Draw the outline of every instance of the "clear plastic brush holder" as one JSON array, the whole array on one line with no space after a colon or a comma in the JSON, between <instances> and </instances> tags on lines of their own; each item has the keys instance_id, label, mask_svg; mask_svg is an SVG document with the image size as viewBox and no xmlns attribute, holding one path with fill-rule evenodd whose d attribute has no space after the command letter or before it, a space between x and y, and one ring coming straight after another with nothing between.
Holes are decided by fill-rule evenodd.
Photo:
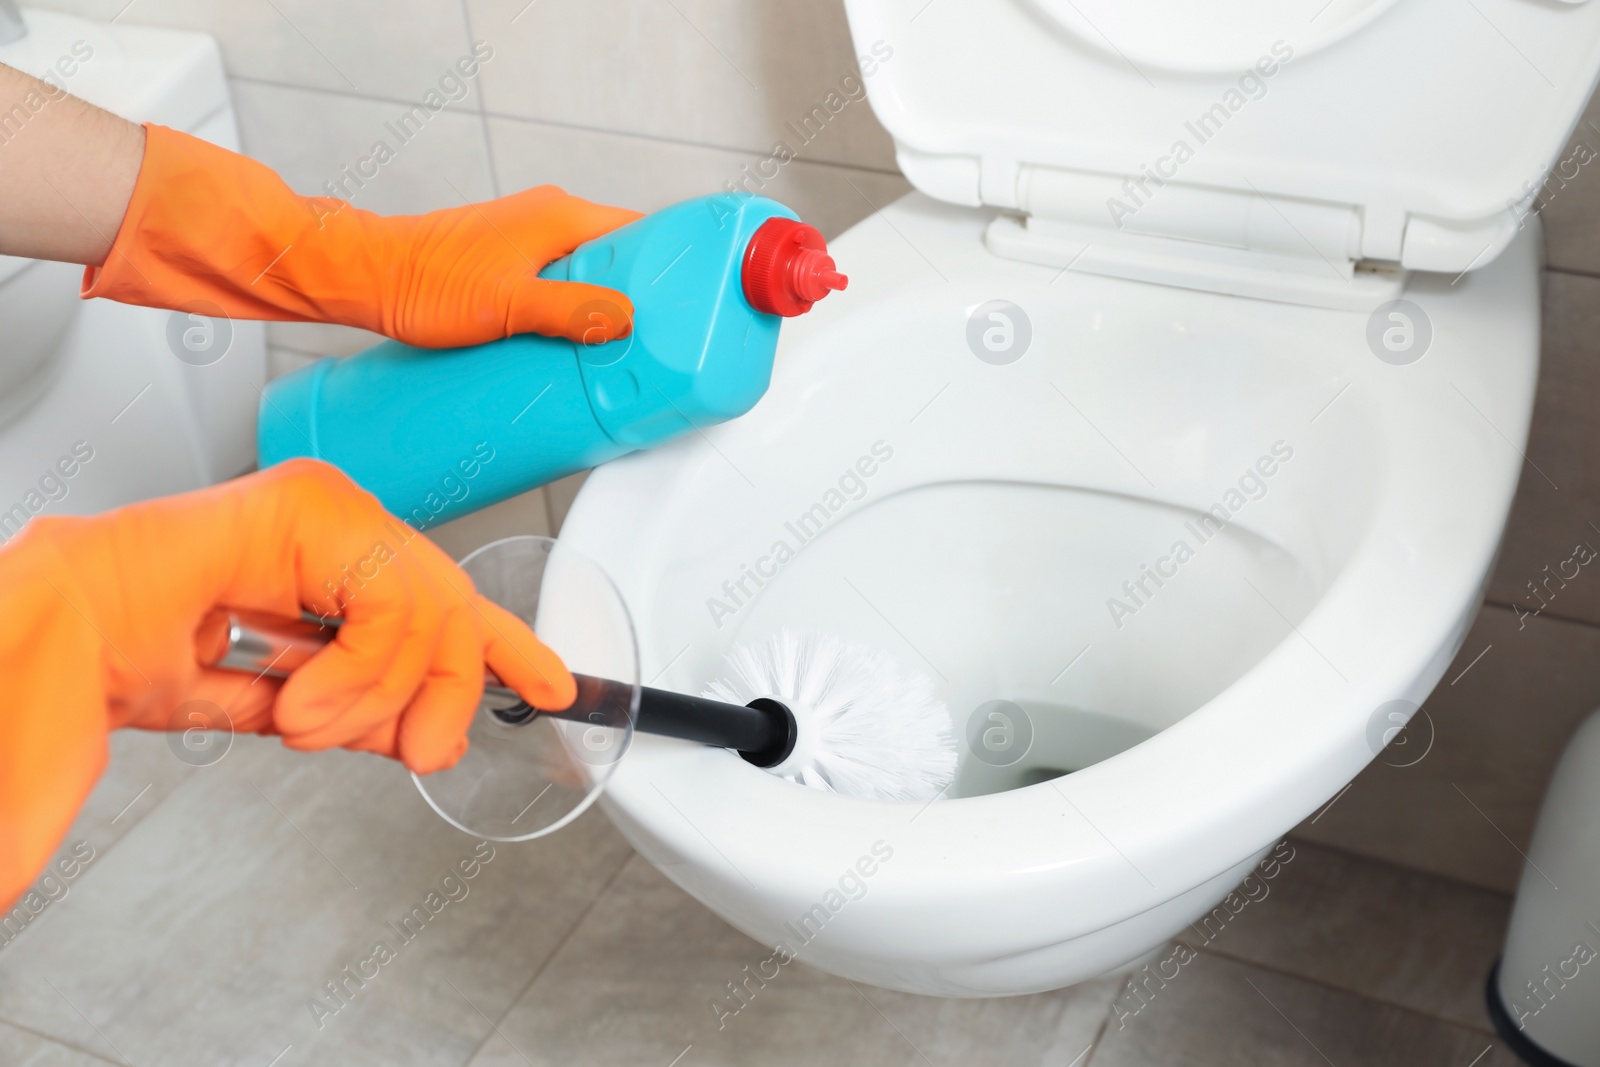
<instances>
[{"instance_id":1,"label":"clear plastic brush holder","mask_svg":"<svg viewBox=\"0 0 1600 1067\"><path fill-rule=\"evenodd\" d=\"M577 818L599 796L631 744L640 696L638 648L633 626L620 593L599 565L548 537L523 535L492 542L460 561L480 593L527 622L572 672L615 681L603 703L580 722L536 714L517 724L496 715L521 704L487 693L473 717L467 752L453 768L413 778L426 801L448 822L473 836L501 842L527 841L558 830Z\"/></svg>"}]
</instances>

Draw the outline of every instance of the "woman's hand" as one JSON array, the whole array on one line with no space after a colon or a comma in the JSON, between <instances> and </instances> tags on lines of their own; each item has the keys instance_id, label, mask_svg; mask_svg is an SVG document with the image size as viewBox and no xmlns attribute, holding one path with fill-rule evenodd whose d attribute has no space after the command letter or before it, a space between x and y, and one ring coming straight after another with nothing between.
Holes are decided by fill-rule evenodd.
<instances>
[{"instance_id":1,"label":"woman's hand","mask_svg":"<svg viewBox=\"0 0 1600 1067\"><path fill-rule=\"evenodd\" d=\"M548 186L413 216L380 216L333 197L299 197L266 165L181 132L155 125L141 127L0 63L0 95L30 102L28 135L10 140L0 157L0 254L85 263L83 296L242 318L329 322L365 328L419 347L460 347L530 332L595 343L627 335L633 308L624 294L589 284L540 279L539 270L585 243L639 217L636 212L590 203Z\"/></svg>"},{"instance_id":2,"label":"woman's hand","mask_svg":"<svg viewBox=\"0 0 1600 1067\"><path fill-rule=\"evenodd\" d=\"M575 198L549 185L479 204L469 204L412 216L379 216L334 198L297 196L267 166L180 132L147 124L141 167L113 246L101 266L86 270L83 294L160 307L179 307L204 300L231 317L329 322L362 327L420 347L476 345L527 331L594 343L627 335L633 307L623 293L584 283L540 279L537 271L585 243L639 217L637 213Z\"/></svg>"},{"instance_id":3,"label":"woman's hand","mask_svg":"<svg viewBox=\"0 0 1600 1067\"><path fill-rule=\"evenodd\" d=\"M225 713L236 731L280 735L287 747L305 750L341 747L386 755L423 774L453 765L467 749L466 733L480 700L485 664L537 708L567 708L577 694L571 674L522 621L476 593L469 577L432 543L391 515L335 468L313 460L294 460L223 485L86 517L39 517L0 552L0 675L7 689L0 710L0 901L8 900L46 859L105 766L107 731L124 725L159 730L188 728L184 705L201 700ZM335 641L283 681L197 666L194 632L208 611L219 604L295 617L303 610L344 618Z\"/></svg>"}]
</instances>

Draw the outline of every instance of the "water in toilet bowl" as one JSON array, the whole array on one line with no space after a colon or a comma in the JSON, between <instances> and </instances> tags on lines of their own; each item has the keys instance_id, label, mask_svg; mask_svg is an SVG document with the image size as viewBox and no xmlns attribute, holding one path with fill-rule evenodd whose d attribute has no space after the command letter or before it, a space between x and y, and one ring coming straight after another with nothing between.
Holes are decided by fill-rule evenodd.
<instances>
[{"instance_id":1,"label":"water in toilet bowl","mask_svg":"<svg viewBox=\"0 0 1600 1067\"><path fill-rule=\"evenodd\" d=\"M997 699L984 702L967 715L964 750L968 753L947 795L952 798L984 795L1041 784L1099 763L1148 739L1157 731L1115 715L1024 698L1017 700Z\"/></svg>"},{"instance_id":2,"label":"water in toilet bowl","mask_svg":"<svg viewBox=\"0 0 1600 1067\"><path fill-rule=\"evenodd\" d=\"M1196 538L1200 510L1067 487L993 482L928 484L868 503L828 527L780 570L736 616L741 644L788 625L824 630L884 649L935 678L955 720L960 764L949 797L977 796L1037 785L1115 757L1171 726L1227 687L1282 639L1283 619L1299 620L1316 600L1317 582L1300 558L1240 522ZM1168 557L1180 539L1193 549L1181 563ZM1154 565L1167 575L1159 585L1145 576ZM1061 530L1059 539L1037 538L1039 529ZM1262 607L1264 596L1283 616Z\"/></svg>"}]
</instances>

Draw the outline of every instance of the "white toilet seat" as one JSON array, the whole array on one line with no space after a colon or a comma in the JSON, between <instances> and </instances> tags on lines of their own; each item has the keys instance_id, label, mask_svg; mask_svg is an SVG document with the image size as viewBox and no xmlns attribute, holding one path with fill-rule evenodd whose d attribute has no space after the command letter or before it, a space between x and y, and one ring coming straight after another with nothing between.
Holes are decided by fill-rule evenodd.
<instances>
[{"instance_id":1,"label":"white toilet seat","mask_svg":"<svg viewBox=\"0 0 1600 1067\"><path fill-rule=\"evenodd\" d=\"M1087 708L1156 733L1144 742L1053 782L915 807L846 800L776 780L727 753L642 735L614 779L604 804L633 844L676 882L751 936L837 974L907 991L953 995L1007 995L1063 986L1141 956L1211 907L1279 837L1329 798L1374 756L1368 723L1390 701L1422 702L1454 655L1478 606L1520 471L1537 369L1537 231L1530 229L1492 265L1461 278L1415 277L1407 294L1432 320L1431 350L1407 367L1382 362L1366 347L1367 314L1261 302L1055 270L993 257L981 242L988 212L939 205L914 193L845 234L833 247L853 286L787 326L771 391L750 415L597 470L570 513L562 537L610 570L636 618L646 679L691 692L715 675L731 641L795 622L841 630L945 674L958 717L989 697ZM1261 498L1236 511L1225 551L1204 548L1118 629L1105 603L1180 531L1280 440L1294 449ZM711 609L771 545L880 440L895 450L816 536L731 614ZM991 299L1013 300L1031 317L1032 346L1015 364L991 366L966 347L968 312ZM793 927L877 841L894 853L801 949ZM1016 519L961 510L971 500L1079 524L1033 546L996 540ZM853 574L855 589L817 589L839 558L882 564ZM944 506L951 522L920 531L899 528ZM942 603L965 604L968 619L937 618ZM929 544L950 524L965 524L950 544ZM978 587L1001 590L987 607L972 599ZM941 552L967 554L934 574Z\"/></svg>"}]
</instances>

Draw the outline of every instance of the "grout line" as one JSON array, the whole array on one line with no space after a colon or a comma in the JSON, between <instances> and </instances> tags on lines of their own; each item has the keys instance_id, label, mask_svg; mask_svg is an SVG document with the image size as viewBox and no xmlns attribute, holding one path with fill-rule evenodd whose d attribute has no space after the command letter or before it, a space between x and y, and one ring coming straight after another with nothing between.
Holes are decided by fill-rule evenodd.
<instances>
[{"instance_id":1,"label":"grout line","mask_svg":"<svg viewBox=\"0 0 1600 1067\"><path fill-rule=\"evenodd\" d=\"M25 1024L0 1016L0 1024L41 1039L51 1045L63 1047L115 1067L130 1067L125 1061L111 1058L75 1043L50 1034Z\"/></svg>"},{"instance_id":2,"label":"grout line","mask_svg":"<svg viewBox=\"0 0 1600 1067\"><path fill-rule=\"evenodd\" d=\"M458 0L462 18L462 27L464 34L464 43L467 54L475 55L474 50L477 40L474 30L473 21L468 0ZM480 90L475 96L477 106L473 109L481 114L486 110L486 100L484 94ZM481 88L482 68L484 63L480 62L477 74L472 77ZM484 38L486 45L488 38Z\"/></svg>"},{"instance_id":3,"label":"grout line","mask_svg":"<svg viewBox=\"0 0 1600 1067\"><path fill-rule=\"evenodd\" d=\"M230 72L226 74L228 81L316 94L331 95L370 102L392 104L404 107L417 104L418 100L409 100L396 96L386 96L370 92L356 91L301 84L275 79L244 75ZM451 105L442 110L457 114L467 113Z\"/></svg>"},{"instance_id":4,"label":"grout line","mask_svg":"<svg viewBox=\"0 0 1600 1067\"><path fill-rule=\"evenodd\" d=\"M635 855L631 846L615 870L610 874L529 978L491 1025L491 1029L462 1062L460 1067L469 1067L482 1051L490 1039L495 1035L538 980L543 975L599 902L606 894Z\"/></svg>"},{"instance_id":5,"label":"grout line","mask_svg":"<svg viewBox=\"0 0 1600 1067\"><path fill-rule=\"evenodd\" d=\"M554 507L550 497L549 484L544 485L539 487L546 521L547 536L551 538L558 538L559 530L555 521Z\"/></svg>"},{"instance_id":6,"label":"grout line","mask_svg":"<svg viewBox=\"0 0 1600 1067\"><path fill-rule=\"evenodd\" d=\"M1213 941L1198 951L1225 958L1228 962L1310 985L1345 996L1355 998L1368 1004L1389 1008L1460 1030L1479 1033L1498 1041L1498 1037L1486 1017L1481 1024L1466 1023L1437 1014L1431 1011L1380 998L1368 992L1338 985L1325 979L1287 970L1280 966L1229 954L1213 948Z\"/></svg>"},{"instance_id":7,"label":"grout line","mask_svg":"<svg viewBox=\"0 0 1600 1067\"><path fill-rule=\"evenodd\" d=\"M1365 854L1344 846L1325 843L1311 838L1301 837L1292 833L1283 836L1294 846L1335 853L1365 863L1435 880L1459 889L1463 889L1500 898L1509 906L1515 897L1513 893L1470 882L1458 877L1402 864L1387 858Z\"/></svg>"},{"instance_id":8,"label":"grout line","mask_svg":"<svg viewBox=\"0 0 1600 1067\"><path fill-rule=\"evenodd\" d=\"M1381 998L1365 990L1340 985L1321 977L1287 969L1283 966L1230 952L1226 946L1218 947L1223 939L1219 937L1197 947L1197 951L1214 955L1238 964L1251 967L1399 1010L1453 1027L1482 1033L1491 1038L1497 1037L1487 1019L1481 1024L1468 1023L1421 1008ZM1512 895L1463 882L1457 879L1424 871L1368 856L1337 846L1327 845L1288 835L1287 839L1297 848L1336 853L1369 865L1377 866L1436 881L1451 887L1497 897L1506 904L1508 921Z\"/></svg>"},{"instance_id":9,"label":"grout line","mask_svg":"<svg viewBox=\"0 0 1600 1067\"><path fill-rule=\"evenodd\" d=\"M489 117L486 113L480 112L479 119L488 162L491 191L496 199L504 195L501 190L497 158L494 146L494 139L490 131Z\"/></svg>"},{"instance_id":10,"label":"grout line","mask_svg":"<svg viewBox=\"0 0 1600 1067\"><path fill-rule=\"evenodd\" d=\"M486 118L532 126L556 129L579 133L591 133L620 138L694 149L713 150L742 156L749 155L764 157L771 154L771 149L756 149L742 146L686 140L605 127L530 118L491 111L485 111ZM865 174L902 178L904 173L897 168L888 168L822 158L811 158L797 152L791 162L795 164L833 168Z\"/></svg>"},{"instance_id":11,"label":"grout line","mask_svg":"<svg viewBox=\"0 0 1600 1067\"><path fill-rule=\"evenodd\" d=\"M346 359L360 353L334 353L322 351L316 351L291 345L277 344L270 344L268 348L293 355L316 360L327 358ZM374 345L382 343L375 341Z\"/></svg>"},{"instance_id":12,"label":"grout line","mask_svg":"<svg viewBox=\"0 0 1600 1067\"><path fill-rule=\"evenodd\" d=\"M1549 610L1545 610L1532 617L1536 620L1551 620L1593 629L1600 630L1600 621L1592 620L1569 615L1565 615ZM1485 607L1492 607L1509 612L1516 618L1515 604L1486 598L1484 603Z\"/></svg>"},{"instance_id":13,"label":"grout line","mask_svg":"<svg viewBox=\"0 0 1600 1067\"><path fill-rule=\"evenodd\" d=\"M496 200L502 196L493 141L490 134L486 102L481 83L482 74L481 67L478 76L480 90L476 96L477 110L489 166L489 175L491 192ZM475 46L475 37L472 17L467 0L459 0L466 33L469 53Z\"/></svg>"},{"instance_id":14,"label":"grout line","mask_svg":"<svg viewBox=\"0 0 1600 1067\"><path fill-rule=\"evenodd\" d=\"M1542 273L1551 274L1549 273L1560 274L1593 280L1600 279L1600 269L1591 271L1578 269L1557 267L1547 265L1542 268Z\"/></svg>"},{"instance_id":15,"label":"grout line","mask_svg":"<svg viewBox=\"0 0 1600 1067\"><path fill-rule=\"evenodd\" d=\"M492 119L583 133L591 133L688 148L708 149L742 155L767 156L772 150L709 142L700 142L605 127L532 118L493 111L486 107L480 111L468 111L452 108L444 110L462 116L481 115L485 121ZM229 74L229 80L247 84L403 106L415 104L415 100L301 85L270 79ZM899 169L830 160L807 158L797 155L793 162L893 177L904 177Z\"/></svg>"},{"instance_id":16,"label":"grout line","mask_svg":"<svg viewBox=\"0 0 1600 1067\"><path fill-rule=\"evenodd\" d=\"M101 860L133 834L143 823L161 809L163 805L184 790L193 779L193 775L187 774L170 784L168 789L162 794L158 794L147 809L130 821L116 837L102 848L90 838L91 830L86 830L80 837L91 842L96 849L95 861ZM0 1021L13 1026L20 1025L0 1015ZM115 820L106 822L107 827L112 826ZM125 810L115 818L120 819Z\"/></svg>"}]
</instances>

